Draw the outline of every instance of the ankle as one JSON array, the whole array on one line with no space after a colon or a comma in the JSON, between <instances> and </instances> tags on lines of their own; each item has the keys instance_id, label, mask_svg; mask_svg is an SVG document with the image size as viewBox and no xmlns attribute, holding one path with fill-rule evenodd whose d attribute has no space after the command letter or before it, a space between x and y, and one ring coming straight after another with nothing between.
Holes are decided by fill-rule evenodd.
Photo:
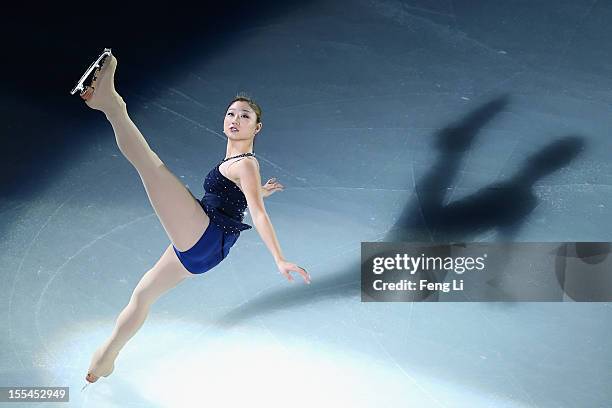
<instances>
[{"instance_id":1,"label":"ankle","mask_svg":"<svg viewBox=\"0 0 612 408\"><path fill-rule=\"evenodd\" d=\"M127 108L126 104L122 98L119 95L117 98L117 102L107 109L103 110L108 120L111 121L114 119L122 117L127 115Z\"/></svg>"}]
</instances>

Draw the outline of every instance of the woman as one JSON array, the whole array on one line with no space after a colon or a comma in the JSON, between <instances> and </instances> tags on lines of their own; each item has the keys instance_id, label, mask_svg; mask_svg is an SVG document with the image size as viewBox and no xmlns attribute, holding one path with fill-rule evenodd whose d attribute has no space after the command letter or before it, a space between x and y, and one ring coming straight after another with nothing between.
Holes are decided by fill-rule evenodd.
<instances>
[{"instance_id":1,"label":"woman","mask_svg":"<svg viewBox=\"0 0 612 408\"><path fill-rule=\"evenodd\" d=\"M293 282L292 272L300 273L306 283L310 283L310 276L303 268L286 260L283 256L272 225L264 207L263 198L284 187L272 178L262 188L258 163L252 152L254 139L262 128L260 108L247 97L237 97L228 106L224 122L224 132L227 137L226 158L207 175L204 186L206 193L200 203L150 148L143 136L128 116L126 104L114 88L114 75L118 61L109 51L89 86L80 95L89 107L103 112L111 124L120 150L139 173L150 201L171 242L159 260L142 278L136 287L128 304L119 315L112 335L93 355L86 379L90 384L113 373L115 359L122 348L143 324L151 305L165 292L187 278L208 271L224 259L242 231L252 227L242 223L243 213L247 206L258 232L271 253L281 274Z\"/></svg>"}]
</instances>

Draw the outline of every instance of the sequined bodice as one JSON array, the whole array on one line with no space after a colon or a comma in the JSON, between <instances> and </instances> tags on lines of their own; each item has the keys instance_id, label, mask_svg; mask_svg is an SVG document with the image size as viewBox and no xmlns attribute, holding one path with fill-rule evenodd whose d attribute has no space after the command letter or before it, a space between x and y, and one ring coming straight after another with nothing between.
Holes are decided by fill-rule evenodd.
<instances>
[{"instance_id":1,"label":"sequined bodice","mask_svg":"<svg viewBox=\"0 0 612 408\"><path fill-rule=\"evenodd\" d=\"M200 201L200 203L212 222L223 228L226 232L239 232L253 227L242 222L247 206L246 198L244 194L236 184L221 173L218 167L224 162L231 159L240 157L255 156L251 153L245 153L240 155L234 156L223 160L212 169L205 178L204 185L205 194Z\"/></svg>"}]
</instances>

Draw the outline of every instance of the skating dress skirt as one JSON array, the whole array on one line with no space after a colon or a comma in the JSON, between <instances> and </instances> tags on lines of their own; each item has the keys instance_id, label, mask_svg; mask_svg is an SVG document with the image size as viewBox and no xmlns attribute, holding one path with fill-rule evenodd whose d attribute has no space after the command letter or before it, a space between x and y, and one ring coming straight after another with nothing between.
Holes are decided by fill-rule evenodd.
<instances>
[{"instance_id":1,"label":"skating dress skirt","mask_svg":"<svg viewBox=\"0 0 612 408\"><path fill-rule=\"evenodd\" d=\"M210 223L197 243L185 252L180 252L173 246L176 255L188 271L195 274L204 273L220 263L229 254L230 248L236 243L241 231L253 228L252 226L242 223L247 205L246 197L237 185L229 179L222 175L219 169L220 164L236 157L250 156L254 154L248 153L224 159L206 175L204 183L205 195L198 201L210 219Z\"/></svg>"}]
</instances>

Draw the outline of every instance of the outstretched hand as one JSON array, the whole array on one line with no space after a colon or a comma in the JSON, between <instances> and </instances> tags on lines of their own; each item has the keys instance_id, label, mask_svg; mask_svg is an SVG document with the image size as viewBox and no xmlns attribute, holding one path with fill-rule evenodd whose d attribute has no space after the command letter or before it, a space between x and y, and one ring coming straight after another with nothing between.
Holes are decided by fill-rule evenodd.
<instances>
[{"instance_id":1,"label":"outstretched hand","mask_svg":"<svg viewBox=\"0 0 612 408\"><path fill-rule=\"evenodd\" d=\"M293 263L286 261L278 261L277 264L280 273L286 277L290 281L294 281L294 279L290 272L295 272L299 273L307 284L311 284L311 278L309 274L306 270L299 266Z\"/></svg>"},{"instance_id":2,"label":"outstretched hand","mask_svg":"<svg viewBox=\"0 0 612 408\"><path fill-rule=\"evenodd\" d=\"M278 182L276 178L270 178L262 187L262 194L264 198L268 197L269 196L273 193L277 191L282 191L284 188L284 186Z\"/></svg>"}]
</instances>

